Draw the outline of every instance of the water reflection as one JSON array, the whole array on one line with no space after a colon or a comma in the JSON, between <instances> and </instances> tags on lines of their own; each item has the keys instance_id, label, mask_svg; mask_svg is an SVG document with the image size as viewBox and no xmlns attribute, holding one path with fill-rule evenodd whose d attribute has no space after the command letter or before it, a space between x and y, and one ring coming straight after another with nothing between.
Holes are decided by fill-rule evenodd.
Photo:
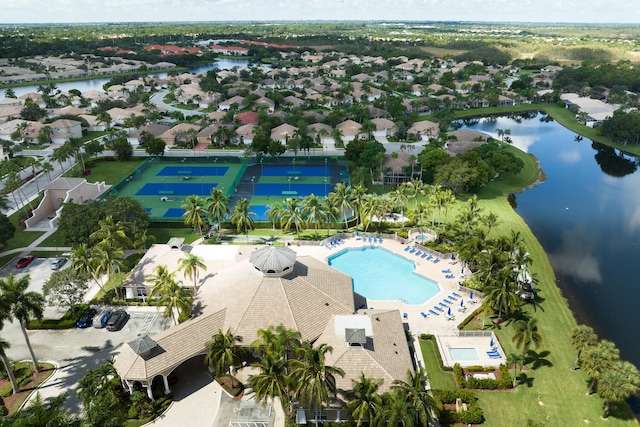
<instances>
[{"instance_id":1,"label":"water reflection","mask_svg":"<svg viewBox=\"0 0 640 427\"><path fill-rule=\"evenodd\" d=\"M640 186L637 158L588 140L578 141L576 135L541 113L533 117L521 117L517 120L505 117L482 120L470 128L497 136L497 129L510 129L514 145L535 155L546 175L544 182L517 195L517 211L525 220L545 249L556 274L557 283L579 322L592 325L601 338L614 341L620 349L622 357L640 367L640 344L625 326L635 324L640 289L637 285L636 265L640 256Z\"/></svg>"}]
</instances>

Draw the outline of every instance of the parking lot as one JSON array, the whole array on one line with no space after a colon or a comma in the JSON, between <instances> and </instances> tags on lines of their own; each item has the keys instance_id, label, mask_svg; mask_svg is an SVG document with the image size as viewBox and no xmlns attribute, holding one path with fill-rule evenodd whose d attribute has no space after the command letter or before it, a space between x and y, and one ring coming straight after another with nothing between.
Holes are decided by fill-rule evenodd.
<instances>
[{"instance_id":1,"label":"parking lot","mask_svg":"<svg viewBox=\"0 0 640 427\"><path fill-rule=\"evenodd\" d=\"M29 337L35 353L39 360L54 362L60 368L52 379L40 391L41 397L51 397L67 391L69 395L66 406L75 411L80 411L79 402L72 390L79 379L83 377L87 370L96 368L118 353L120 346L135 339L140 335L157 333L168 328L171 323L171 318L165 319L161 310L155 307L95 307L98 312L94 320L98 321L101 311L108 310L124 309L130 314L130 318L119 331L109 331L92 327L81 329L77 328L62 330L29 330ZM30 275L29 291L42 292L42 286L51 275L50 258L37 258L25 268L19 270L15 266L16 259L0 271L0 275L6 278L10 273L18 277L26 274ZM15 322L5 322L1 335L11 346L6 352L9 357L15 360L24 360L30 358L19 324ZM44 318L59 318L65 310L54 307L47 307ZM68 263L62 268L69 268Z\"/></svg>"}]
</instances>

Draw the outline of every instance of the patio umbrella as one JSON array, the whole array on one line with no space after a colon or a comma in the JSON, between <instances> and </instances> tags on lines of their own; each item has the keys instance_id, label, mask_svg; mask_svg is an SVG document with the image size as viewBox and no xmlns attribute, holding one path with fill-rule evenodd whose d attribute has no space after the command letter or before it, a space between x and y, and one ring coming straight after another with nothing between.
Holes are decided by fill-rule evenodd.
<instances>
[{"instance_id":1,"label":"patio umbrella","mask_svg":"<svg viewBox=\"0 0 640 427\"><path fill-rule=\"evenodd\" d=\"M493 336L490 341L489 346L490 348L494 348L494 345Z\"/></svg>"},{"instance_id":2,"label":"patio umbrella","mask_svg":"<svg viewBox=\"0 0 640 427\"><path fill-rule=\"evenodd\" d=\"M459 306L461 307L459 308L464 308L464 302L461 298L460 302Z\"/></svg>"},{"instance_id":3,"label":"patio umbrella","mask_svg":"<svg viewBox=\"0 0 640 427\"><path fill-rule=\"evenodd\" d=\"M471 291L469 295L469 300L473 300L473 291Z\"/></svg>"},{"instance_id":4,"label":"patio umbrella","mask_svg":"<svg viewBox=\"0 0 640 427\"><path fill-rule=\"evenodd\" d=\"M449 307L447 311L447 316L452 316L451 311L451 307Z\"/></svg>"}]
</instances>

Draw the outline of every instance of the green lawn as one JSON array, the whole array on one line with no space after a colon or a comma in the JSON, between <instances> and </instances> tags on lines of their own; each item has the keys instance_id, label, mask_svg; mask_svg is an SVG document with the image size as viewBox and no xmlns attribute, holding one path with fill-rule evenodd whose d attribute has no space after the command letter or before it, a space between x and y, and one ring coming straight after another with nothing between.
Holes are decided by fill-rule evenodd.
<instances>
[{"instance_id":1,"label":"green lawn","mask_svg":"<svg viewBox=\"0 0 640 427\"><path fill-rule=\"evenodd\" d=\"M192 229L188 228L148 228L148 234L155 236L156 240L155 243L164 244L168 242L170 238L175 237L181 237L185 238L185 243L189 244L203 236L196 233L194 233Z\"/></svg>"},{"instance_id":2,"label":"green lawn","mask_svg":"<svg viewBox=\"0 0 640 427\"><path fill-rule=\"evenodd\" d=\"M435 344L429 340L419 340L421 352L423 356L426 371L428 372L428 377L431 389L449 390L457 388L453 372L449 371L444 371L439 367L437 350Z\"/></svg>"},{"instance_id":3,"label":"green lawn","mask_svg":"<svg viewBox=\"0 0 640 427\"><path fill-rule=\"evenodd\" d=\"M145 159L135 159L127 161L119 161L93 160L88 162L87 166L92 172L86 177L87 181L92 183L104 181L106 184L113 185L120 181L124 177L131 174Z\"/></svg>"}]
</instances>

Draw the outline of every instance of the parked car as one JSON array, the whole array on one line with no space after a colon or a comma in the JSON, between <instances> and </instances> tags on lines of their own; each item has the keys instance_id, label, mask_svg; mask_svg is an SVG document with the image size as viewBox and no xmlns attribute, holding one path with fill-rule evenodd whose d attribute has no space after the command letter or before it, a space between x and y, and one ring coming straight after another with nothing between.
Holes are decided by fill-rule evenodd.
<instances>
[{"instance_id":1,"label":"parked car","mask_svg":"<svg viewBox=\"0 0 640 427\"><path fill-rule=\"evenodd\" d=\"M63 257L58 257L60 258L53 258L55 259L51 260L50 267L52 270L57 270L59 269L66 263L67 259Z\"/></svg>"},{"instance_id":2,"label":"parked car","mask_svg":"<svg viewBox=\"0 0 640 427\"><path fill-rule=\"evenodd\" d=\"M122 310L117 310L110 315L106 323L106 329L110 331L117 331L121 329L127 321L129 319L129 315L126 311Z\"/></svg>"},{"instance_id":3,"label":"parked car","mask_svg":"<svg viewBox=\"0 0 640 427\"><path fill-rule=\"evenodd\" d=\"M30 264L35 258L34 256L30 255L29 255L19 259L15 266L18 268L24 268Z\"/></svg>"},{"instance_id":4,"label":"parked car","mask_svg":"<svg viewBox=\"0 0 640 427\"><path fill-rule=\"evenodd\" d=\"M101 313L99 317L97 322L94 323L94 327L97 328L105 328L108 319L111 315L112 314L111 310L105 310L105 311Z\"/></svg>"},{"instance_id":5,"label":"parked car","mask_svg":"<svg viewBox=\"0 0 640 427\"><path fill-rule=\"evenodd\" d=\"M89 308L83 312L76 323L78 328L86 328L92 325L94 316L96 315L97 311L97 310L93 308Z\"/></svg>"}]
</instances>

